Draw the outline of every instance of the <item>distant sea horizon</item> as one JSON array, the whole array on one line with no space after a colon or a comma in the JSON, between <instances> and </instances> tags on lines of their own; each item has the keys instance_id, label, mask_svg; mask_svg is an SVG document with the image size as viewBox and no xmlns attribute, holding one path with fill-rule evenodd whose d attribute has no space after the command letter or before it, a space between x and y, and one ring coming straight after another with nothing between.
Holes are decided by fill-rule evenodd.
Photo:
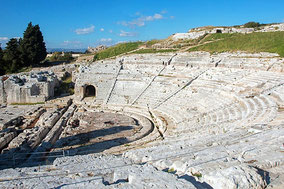
<instances>
[{"instance_id":1,"label":"distant sea horizon","mask_svg":"<svg viewBox=\"0 0 284 189\"><path fill-rule=\"evenodd\" d=\"M70 48L71 49L65 48L46 48L48 53L59 52L78 52L83 53L88 49L86 48L82 48L78 49ZM5 50L6 48L2 46L2 48L1 46L2 50Z\"/></svg>"},{"instance_id":2,"label":"distant sea horizon","mask_svg":"<svg viewBox=\"0 0 284 189\"><path fill-rule=\"evenodd\" d=\"M47 52L49 53L58 52L78 52L83 53L88 49L86 48L75 49L61 48L47 48Z\"/></svg>"}]
</instances>

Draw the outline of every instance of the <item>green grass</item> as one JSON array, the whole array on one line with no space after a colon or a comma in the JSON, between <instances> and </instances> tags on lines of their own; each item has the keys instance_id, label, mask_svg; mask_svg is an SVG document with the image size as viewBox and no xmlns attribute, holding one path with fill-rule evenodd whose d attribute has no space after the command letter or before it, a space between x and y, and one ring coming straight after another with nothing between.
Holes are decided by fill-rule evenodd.
<instances>
[{"instance_id":1,"label":"green grass","mask_svg":"<svg viewBox=\"0 0 284 189\"><path fill-rule=\"evenodd\" d=\"M72 76L68 76L64 78L63 79L60 84L60 87L56 88L55 92L55 96L60 96L62 94L70 93L68 94L73 95L74 93L74 86L72 82Z\"/></svg>"},{"instance_id":2,"label":"green grass","mask_svg":"<svg viewBox=\"0 0 284 189\"><path fill-rule=\"evenodd\" d=\"M138 48L144 42L130 42L126 43L121 43L114 46L108 48L95 54L94 59L94 61L112 57L125 53L129 52Z\"/></svg>"},{"instance_id":3,"label":"green grass","mask_svg":"<svg viewBox=\"0 0 284 189\"><path fill-rule=\"evenodd\" d=\"M161 40L158 40L154 39L149 41L148 41L145 43L146 47L150 47L155 44L161 42Z\"/></svg>"},{"instance_id":4,"label":"green grass","mask_svg":"<svg viewBox=\"0 0 284 189\"><path fill-rule=\"evenodd\" d=\"M17 71L18 73L25 72L30 72L32 70L32 66L28 66L30 67L24 67L20 69Z\"/></svg>"},{"instance_id":5,"label":"green grass","mask_svg":"<svg viewBox=\"0 0 284 189\"><path fill-rule=\"evenodd\" d=\"M32 105L43 104L46 102L38 102L34 103L11 103L11 105Z\"/></svg>"},{"instance_id":6,"label":"green grass","mask_svg":"<svg viewBox=\"0 0 284 189\"><path fill-rule=\"evenodd\" d=\"M209 34L203 41L203 43L208 41L212 41L224 39L230 38L235 36L239 34L233 33L223 33L225 34L220 33L216 33L214 34Z\"/></svg>"},{"instance_id":7,"label":"green grass","mask_svg":"<svg viewBox=\"0 0 284 189\"><path fill-rule=\"evenodd\" d=\"M198 172L196 173L192 173L191 171L192 176L194 176L198 178L201 178L202 176L202 174Z\"/></svg>"},{"instance_id":8,"label":"green grass","mask_svg":"<svg viewBox=\"0 0 284 189\"><path fill-rule=\"evenodd\" d=\"M175 172L175 169L173 168L171 168L167 170L169 171L167 172L171 173Z\"/></svg>"},{"instance_id":9,"label":"green grass","mask_svg":"<svg viewBox=\"0 0 284 189\"><path fill-rule=\"evenodd\" d=\"M132 53L137 54L152 53L162 53L171 52L175 52L178 50L174 49L142 49L138 50Z\"/></svg>"},{"instance_id":10,"label":"green grass","mask_svg":"<svg viewBox=\"0 0 284 189\"><path fill-rule=\"evenodd\" d=\"M260 33L242 34L235 34L231 36L224 34L220 34L211 36L211 39L224 39L218 41L191 48L189 51L206 51L212 53L219 52L217 53L223 52L227 52L244 51L253 53L256 52L263 52L278 53L282 57L284 57L284 32L264 32L266 33L258 32Z\"/></svg>"},{"instance_id":11,"label":"green grass","mask_svg":"<svg viewBox=\"0 0 284 189\"><path fill-rule=\"evenodd\" d=\"M12 71L6 70L6 73L4 74L12 74L16 73L29 72L32 70L32 66L27 66L29 67L23 67L18 69L14 71Z\"/></svg>"}]
</instances>

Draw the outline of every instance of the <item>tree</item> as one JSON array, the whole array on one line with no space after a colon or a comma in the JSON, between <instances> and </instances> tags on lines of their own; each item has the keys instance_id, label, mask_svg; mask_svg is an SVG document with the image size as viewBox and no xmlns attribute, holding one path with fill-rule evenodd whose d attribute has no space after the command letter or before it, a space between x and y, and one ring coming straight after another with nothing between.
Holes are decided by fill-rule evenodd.
<instances>
[{"instance_id":1,"label":"tree","mask_svg":"<svg viewBox=\"0 0 284 189\"><path fill-rule=\"evenodd\" d=\"M5 62L4 63L4 69L8 72L14 72L18 70L18 69L22 67L22 63L20 57L21 53L19 49L19 42L17 39L13 38L11 38L6 45L6 48L4 52L3 58Z\"/></svg>"},{"instance_id":2,"label":"tree","mask_svg":"<svg viewBox=\"0 0 284 189\"><path fill-rule=\"evenodd\" d=\"M3 51L1 47L1 42L0 45L0 75L4 75L5 74L5 70L4 67L5 63L3 59Z\"/></svg>"},{"instance_id":3,"label":"tree","mask_svg":"<svg viewBox=\"0 0 284 189\"><path fill-rule=\"evenodd\" d=\"M46 50L45 44L42 33L40 29L39 25L35 25L34 27L30 21L23 35L23 38L20 43L21 49L21 54L22 52L21 59L25 66L35 65L39 63L46 58L47 53Z\"/></svg>"}]
</instances>

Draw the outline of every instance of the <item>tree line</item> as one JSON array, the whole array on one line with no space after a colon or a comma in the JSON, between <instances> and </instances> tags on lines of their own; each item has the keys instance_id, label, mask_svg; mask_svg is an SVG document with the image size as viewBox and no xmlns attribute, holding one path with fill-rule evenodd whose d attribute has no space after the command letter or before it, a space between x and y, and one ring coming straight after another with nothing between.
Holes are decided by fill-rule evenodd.
<instances>
[{"instance_id":1,"label":"tree line","mask_svg":"<svg viewBox=\"0 0 284 189\"><path fill-rule=\"evenodd\" d=\"M40 29L39 25L34 25L30 22L27 27L23 34L23 38L18 39L16 38L12 38L6 43L6 47L3 51L0 45L0 75L4 75L4 74L17 72L21 69L25 67L33 66L38 64L46 58L47 53L45 44L42 33Z\"/></svg>"}]
</instances>

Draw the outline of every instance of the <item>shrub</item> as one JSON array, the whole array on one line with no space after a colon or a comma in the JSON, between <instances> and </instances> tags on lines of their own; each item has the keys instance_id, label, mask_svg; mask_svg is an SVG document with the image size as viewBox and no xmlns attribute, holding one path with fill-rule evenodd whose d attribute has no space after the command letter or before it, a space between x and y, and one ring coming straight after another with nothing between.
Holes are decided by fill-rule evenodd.
<instances>
[{"instance_id":1,"label":"shrub","mask_svg":"<svg viewBox=\"0 0 284 189\"><path fill-rule=\"evenodd\" d=\"M68 75L64 77L61 82L59 87L57 88L55 88L55 96L59 96L63 94L67 94L72 95L74 94L74 83L72 81L72 76L70 75Z\"/></svg>"},{"instance_id":2,"label":"shrub","mask_svg":"<svg viewBox=\"0 0 284 189\"><path fill-rule=\"evenodd\" d=\"M66 53L62 54L62 52L54 52L52 56L46 59L52 62L59 61L72 61L73 59L72 54L70 53Z\"/></svg>"},{"instance_id":3,"label":"shrub","mask_svg":"<svg viewBox=\"0 0 284 189\"><path fill-rule=\"evenodd\" d=\"M258 22L249 22L243 25L245 26L243 27L248 28L257 28L261 26L262 25Z\"/></svg>"}]
</instances>

